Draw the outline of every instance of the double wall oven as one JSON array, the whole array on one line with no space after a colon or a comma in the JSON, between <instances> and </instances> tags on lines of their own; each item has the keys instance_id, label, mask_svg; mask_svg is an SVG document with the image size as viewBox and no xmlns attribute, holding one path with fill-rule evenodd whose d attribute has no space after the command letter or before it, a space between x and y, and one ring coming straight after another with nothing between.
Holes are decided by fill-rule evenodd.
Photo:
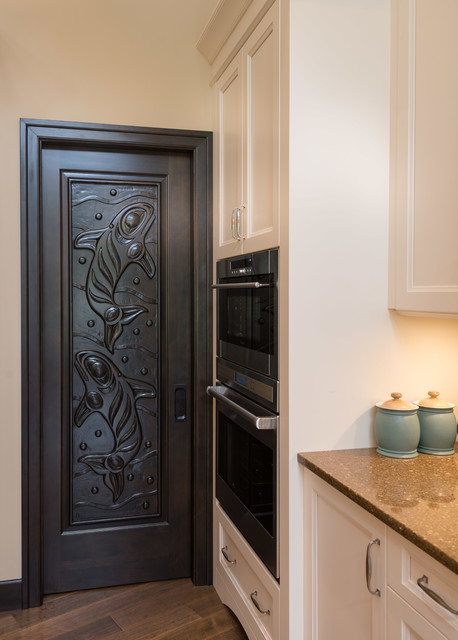
<instances>
[{"instance_id":1,"label":"double wall oven","mask_svg":"<svg viewBox=\"0 0 458 640\"><path fill-rule=\"evenodd\" d=\"M217 263L217 281L213 286L217 292L217 347L216 370L217 385L208 388L208 393L216 399L216 496L221 506L251 546L275 577L279 578L278 563L277 474L278 454L278 250L269 250L222 260Z\"/></svg>"}]
</instances>

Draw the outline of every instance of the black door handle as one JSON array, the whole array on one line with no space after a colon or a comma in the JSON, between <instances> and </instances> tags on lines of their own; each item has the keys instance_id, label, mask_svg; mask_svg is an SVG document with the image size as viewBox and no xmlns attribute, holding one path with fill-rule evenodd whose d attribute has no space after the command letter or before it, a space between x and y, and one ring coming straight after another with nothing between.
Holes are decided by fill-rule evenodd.
<instances>
[{"instance_id":1,"label":"black door handle","mask_svg":"<svg viewBox=\"0 0 458 640\"><path fill-rule=\"evenodd\" d=\"M175 397L175 421L186 421L187 417L186 410L186 386L182 385L175 385L174 391Z\"/></svg>"}]
</instances>

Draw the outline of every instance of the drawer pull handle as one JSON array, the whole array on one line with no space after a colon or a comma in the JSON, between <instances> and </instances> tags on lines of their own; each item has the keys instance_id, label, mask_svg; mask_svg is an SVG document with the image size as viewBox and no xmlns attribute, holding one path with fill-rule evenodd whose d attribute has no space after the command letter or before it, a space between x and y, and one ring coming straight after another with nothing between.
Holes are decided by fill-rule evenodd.
<instances>
[{"instance_id":1,"label":"drawer pull handle","mask_svg":"<svg viewBox=\"0 0 458 640\"><path fill-rule=\"evenodd\" d=\"M433 590L426 586L428 583L428 576L424 575L417 580L417 584L424 592L438 604L446 609L454 615L458 615L458 610L454 609L449 605L436 593Z\"/></svg>"},{"instance_id":2,"label":"drawer pull handle","mask_svg":"<svg viewBox=\"0 0 458 640\"><path fill-rule=\"evenodd\" d=\"M236 564L236 560L231 560L227 554L227 546L226 546L221 549L221 552L224 558L229 564L234 565Z\"/></svg>"},{"instance_id":3,"label":"drawer pull handle","mask_svg":"<svg viewBox=\"0 0 458 640\"><path fill-rule=\"evenodd\" d=\"M372 594L380 597L381 593L379 589L372 590L370 585L372 576L372 571L371 550L373 545L375 544L380 546L380 541L377 537L369 543L367 547L366 554L366 583L368 591Z\"/></svg>"},{"instance_id":4,"label":"drawer pull handle","mask_svg":"<svg viewBox=\"0 0 458 640\"><path fill-rule=\"evenodd\" d=\"M257 591L255 591L250 594L250 597L253 603L259 612L263 615L270 615L270 610L263 610L256 599L257 593Z\"/></svg>"}]
</instances>

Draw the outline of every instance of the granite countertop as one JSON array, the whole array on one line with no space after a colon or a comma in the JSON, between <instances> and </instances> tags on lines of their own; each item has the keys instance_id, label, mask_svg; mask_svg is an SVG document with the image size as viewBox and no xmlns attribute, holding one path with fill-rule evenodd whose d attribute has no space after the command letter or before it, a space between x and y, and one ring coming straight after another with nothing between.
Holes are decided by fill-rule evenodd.
<instances>
[{"instance_id":1,"label":"granite countertop","mask_svg":"<svg viewBox=\"0 0 458 640\"><path fill-rule=\"evenodd\" d=\"M396 459L383 456L377 453L375 448L298 453L299 462L361 506L458 575L458 455L440 456L421 454L412 459ZM458 443L454 449L458 454Z\"/></svg>"}]
</instances>

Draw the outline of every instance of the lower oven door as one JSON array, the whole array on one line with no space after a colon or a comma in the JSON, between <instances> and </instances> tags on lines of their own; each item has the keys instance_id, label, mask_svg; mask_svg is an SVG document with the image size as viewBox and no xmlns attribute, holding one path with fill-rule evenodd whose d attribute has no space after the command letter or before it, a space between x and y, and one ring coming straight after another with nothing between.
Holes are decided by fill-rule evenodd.
<instances>
[{"instance_id":1,"label":"lower oven door","mask_svg":"<svg viewBox=\"0 0 458 640\"><path fill-rule=\"evenodd\" d=\"M250 545L276 578L279 577L278 565L277 504L277 430L278 416L248 400L232 390L222 385L208 388L208 393L216 398L216 496L224 510Z\"/></svg>"}]
</instances>

